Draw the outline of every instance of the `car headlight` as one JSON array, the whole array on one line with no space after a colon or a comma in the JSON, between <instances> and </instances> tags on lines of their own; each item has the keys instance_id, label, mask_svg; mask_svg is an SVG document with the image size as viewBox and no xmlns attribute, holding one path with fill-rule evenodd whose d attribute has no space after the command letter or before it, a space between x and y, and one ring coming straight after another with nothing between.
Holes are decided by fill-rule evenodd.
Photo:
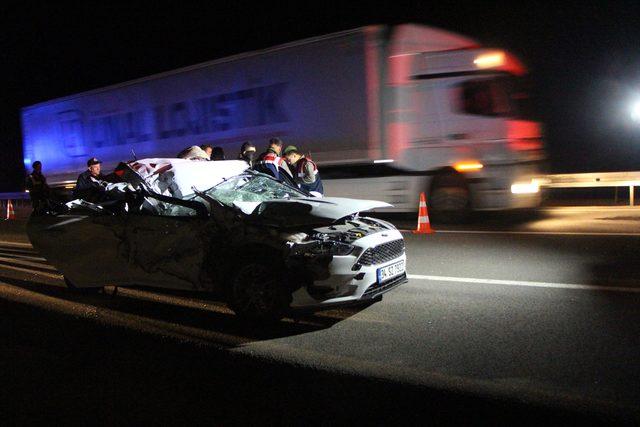
<instances>
[{"instance_id":1,"label":"car headlight","mask_svg":"<svg viewBox=\"0 0 640 427\"><path fill-rule=\"evenodd\" d=\"M325 256L345 256L356 252L356 257L359 248L349 244L335 241L329 241L315 240L313 241L305 242L297 244L290 243L292 250L291 254L295 256L312 257L310 258Z\"/></svg>"},{"instance_id":2,"label":"car headlight","mask_svg":"<svg viewBox=\"0 0 640 427\"><path fill-rule=\"evenodd\" d=\"M319 255L327 254L337 256L345 256L350 254L354 251L355 247L352 245L344 243L332 241L325 241L323 242L319 242L319 245L312 247L310 252Z\"/></svg>"}]
</instances>

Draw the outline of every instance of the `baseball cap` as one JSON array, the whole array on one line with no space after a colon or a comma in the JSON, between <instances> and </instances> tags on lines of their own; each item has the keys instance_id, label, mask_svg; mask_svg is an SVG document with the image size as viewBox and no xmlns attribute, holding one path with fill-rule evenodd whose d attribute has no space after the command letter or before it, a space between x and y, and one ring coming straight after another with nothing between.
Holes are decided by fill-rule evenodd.
<instances>
[{"instance_id":1,"label":"baseball cap","mask_svg":"<svg viewBox=\"0 0 640 427\"><path fill-rule=\"evenodd\" d=\"M100 160L95 157L91 157L87 162L87 165L88 167L94 165L103 163Z\"/></svg>"},{"instance_id":2,"label":"baseball cap","mask_svg":"<svg viewBox=\"0 0 640 427\"><path fill-rule=\"evenodd\" d=\"M256 151L256 147L255 146L252 142L248 141L247 141L242 144L240 151L243 153L247 151Z\"/></svg>"},{"instance_id":3,"label":"baseball cap","mask_svg":"<svg viewBox=\"0 0 640 427\"><path fill-rule=\"evenodd\" d=\"M296 146L290 145L288 146L287 146L283 152L283 155L286 155L292 152L300 153Z\"/></svg>"}]
</instances>

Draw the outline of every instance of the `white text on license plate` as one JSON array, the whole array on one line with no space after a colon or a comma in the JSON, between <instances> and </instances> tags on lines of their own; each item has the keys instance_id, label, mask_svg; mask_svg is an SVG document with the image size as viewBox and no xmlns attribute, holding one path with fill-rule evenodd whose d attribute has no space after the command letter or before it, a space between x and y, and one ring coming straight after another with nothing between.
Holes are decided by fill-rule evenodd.
<instances>
[{"instance_id":1,"label":"white text on license plate","mask_svg":"<svg viewBox=\"0 0 640 427\"><path fill-rule=\"evenodd\" d=\"M383 267L379 268L377 271L377 280L379 284L381 284L387 281L404 273L405 271L405 260Z\"/></svg>"}]
</instances>

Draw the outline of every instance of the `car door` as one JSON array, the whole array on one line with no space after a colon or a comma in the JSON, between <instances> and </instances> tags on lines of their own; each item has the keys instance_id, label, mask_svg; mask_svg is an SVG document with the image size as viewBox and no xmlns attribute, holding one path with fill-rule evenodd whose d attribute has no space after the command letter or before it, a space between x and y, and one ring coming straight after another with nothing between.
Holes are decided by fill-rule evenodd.
<instances>
[{"instance_id":1,"label":"car door","mask_svg":"<svg viewBox=\"0 0 640 427\"><path fill-rule=\"evenodd\" d=\"M132 284L183 289L196 289L206 286L207 278L204 274L207 260L208 221L190 216L148 215L129 215L121 230L119 254L126 262L128 274L128 281Z\"/></svg>"},{"instance_id":2,"label":"car door","mask_svg":"<svg viewBox=\"0 0 640 427\"><path fill-rule=\"evenodd\" d=\"M97 287L106 285L127 283L129 278L127 268L126 260L119 255L121 240L117 231L126 220L126 216L80 210L76 210L66 215L52 215L34 216L30 219L27 229L31 241L35 249L41 254L52 264L76 287Z\"/></svg>"}]
</instances>

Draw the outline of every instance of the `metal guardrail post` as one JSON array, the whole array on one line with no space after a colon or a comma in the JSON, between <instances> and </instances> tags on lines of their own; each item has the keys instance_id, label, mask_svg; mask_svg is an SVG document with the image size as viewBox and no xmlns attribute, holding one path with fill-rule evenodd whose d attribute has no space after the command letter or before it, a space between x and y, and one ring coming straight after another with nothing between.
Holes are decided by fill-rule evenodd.
<instances>
[{"instance_id":1,"label":"metal guardrail post","mask_svg":"<svg viewBox=\"0 0 640 427\"><path fill-rule=\"evenodd\" d=\"M630 206L634 206L634 191L635 187L631 185L630 187L629 185L629 204Z\"/></svg>"}]
</instances>

